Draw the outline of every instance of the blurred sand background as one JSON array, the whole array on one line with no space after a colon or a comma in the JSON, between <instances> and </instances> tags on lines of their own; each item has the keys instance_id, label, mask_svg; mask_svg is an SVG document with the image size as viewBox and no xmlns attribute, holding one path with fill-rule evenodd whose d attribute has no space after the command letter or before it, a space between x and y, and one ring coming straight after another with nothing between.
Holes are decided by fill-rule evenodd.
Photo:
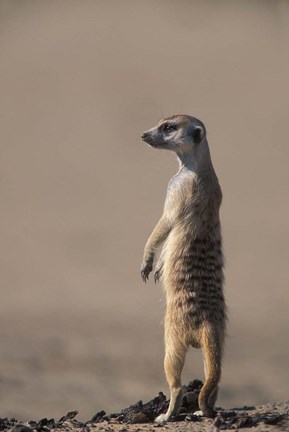
<instances>
[{"instance_id":1,"label":"blurred sand background","mask_svg":"<svg viewBox=\"0 0 289 432\"><path fill-rule=\"evenodd\" d=\"M274 0L175 1L165 0L130 1L72 0L0 0L0 76L1 94L0 119L1 291L0 314L0 416L15 416L22 419L60 416L72 408L80 411L79 418L88 419L100 408L112 412L140 399L149 399L161 390L167 393L163 369L163 296L161 287L142 283L139 272L145 241L161 214L167 182L178 168L173 154L151 150L139 139L142 131L154 125L159 118L178 113L185 113L200 117L207 126L212 158L224 192L222 219L226 260L226 291L230 320L221 392L218 404L226 407L255 404L288 397L289 328L288 271L289 204L288 200L289 2ZM188 356L183 381L203 377L200 352L192 351Z\"/></svg>"}]
</instances>

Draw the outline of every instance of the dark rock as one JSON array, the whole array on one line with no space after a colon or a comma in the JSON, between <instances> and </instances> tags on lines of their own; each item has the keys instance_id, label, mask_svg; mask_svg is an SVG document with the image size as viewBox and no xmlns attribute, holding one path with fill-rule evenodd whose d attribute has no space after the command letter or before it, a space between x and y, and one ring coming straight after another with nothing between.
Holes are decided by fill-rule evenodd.
<instances>
[{"instance_id":1,"label":"dark rock","mask_svg":"<svg viewBox=\"0 0 289 432\"><path fill-rule=\"evenodd\" d=\"M12 419L4 418L0 418L0 431L5 430L12 429L13 427L17 422L17 420L13 418Z\"/></svg>"},{"instance_id":2,"label":"dark rock","mask_svg":"<svg viewBox=\"0 0 289 432\"><path fill-rule=\"evenodd\" d=\"M151 422L160 414L166 411L168 406L168 402L165 395L161 391L158 396L157 396L147 403L143 404L143 402L139 401L126 409L122 410L119 414L115 413L110 416L113 419L119 422L132 423L138 423Z\"/></svg>"},{"instance_id":3,"label":"dark rock","mask_svg":"<svg viewBox=\"0 0 289 432\"><path fill-rule=\"evenodd\" d=\"M153 422L156 417L167 410L169 402L161 391L155 398L146 403L139 401L118 413L113 413L107 416L103 410L99 412L91 419L91 423L98 423L106 420L112 422L125 423L129 423L133 424L138 423L146 423ZM188 415L199 409L198 404L198 395L203 384L200 380L194 380L185 387L185 392L181 409L179 414L183 416L183 420ZM190 421L195 421L195 417L190 417ZM179 421L179 416L175 419Z\"/></svg>"},{"instance_id":4,"label":"dark rock","mask_svg":"<svg viewBox=\"0 0 289 432\"><path fill-rule=\"evenodd\" d=\"M212 424L214 427L218 428L222 425L225 424L224 418L221 416L217 416L214 420Z\"/></svg>"},{"instance_id":5,"label":"dark rock","mask_svg":"<svg viewBox=\"0 0 289 432\"><path fill-rule=\"evenodd\" d=\"M240 408L233 408L233 410L244 411L252 411L256 409L256 407L254 406L246 406L246 405Z\"/></svg>"},{"instance_id":6,"label":"dark rock","mask_svg":"<svg viewBox=\"0 0 289 432\"><path fill-rule=\"evenodd\" d=\"M234 421L234 426L237 428L251 427L256 425L254 421L251 417L247 416L244 416L244 417L237 418L235 422Z\"/></svg>"},{"instance_id":7,"label":"dark rock","mask_svg":"<svg viewBox=\"0 0 289 432\"><path fill-rule=\"evenodd\" d=\"M131 420L131 422L132 424L137 423L148 423L149 421L148 417L147 416L144 412L140 412L136 414Z\"/></svg>"},{"instance_id":8,"label":"dark rock","mask_svg":"<svg viewBox=\"0 0 289 432\"><path fill-rule=\"evenodd\" d=\"M97 423L104 420L103 419L103 418L106 414L107 413L103 410L98 412L92 417L91 422L93 423Z\"/></svg>"},{"instance_id":9,"label":"dark rock","mask_svg":"<svg viewBox=\"0 0 289 432\"><path fill-rule=\"evenodd\" d=\"M193 414L189 414L185 416L185 421L189 422L193 422L202 421L202 418L199 416L197 416Z\"/></svg>"},{"instance_id":10,"label":"dark rock","mask_svg":"<svg viewBox=\"0 0 289 432\"><path fill-rule=\"evenodd\" d=\"M192 392L187 392L184 396L182 404L182 408L184 408L189 412L193 412L198 410L198 393L194 391L190 391Z\"/></svg>"},{"instance_id":11,"label":"dark rock","mask_svg":"<svg viewBox=\"0 0 289 432\"><path fill-rule=\"evenodd\" d=\"M19 424L15 426L14 426L11 431L12 432L33 432L33 431L30 427L23 425Z\"/></svg>"},{"instance_id":12,"label":"dark rock","mask_svg":"<svg viewBox=\"0 0 289 432\"><path fill-rule=\"evenodd\" d=\"M196 379L196 380L191 381L186 387L186 392L191 392L196 390L200 391L203 385L202 381Z\"/></svg>"},{"instance_id":13,"label":"dark rock","mask_svg":"<svg viewBox=\"0 0 289 432\"><path fill-rule=\"evenodd\" d=\"M270 414L267 414L266 418L264 418L262 419L265 424L274 425L276 425L280 423L284 420L285 416L284 414L272 413L268 413Z\"/></svg>"},{"instance_id":14,"label":"dark rock","mask_svg":"<svg viewBox=\"0 0 289 432\"><path fill-rule=\"evenodd\" d=\"M69 412L64 416L59 419L59 422L65 422L63 421L74 419L78 413L78 411L73 411Z\"/></svg>"},{"instance_id":15,"label":"dark rock","mask_svg":"<svg viewBox=\"0 0 289 432\"><path fill-rule=\"evenodd\" d=\"M34 429L35 429L39 432L48 432L50 429L55 428L55 421L52 417L52 419L43 418L37 423Z\"/></svg>"}]
</instances>

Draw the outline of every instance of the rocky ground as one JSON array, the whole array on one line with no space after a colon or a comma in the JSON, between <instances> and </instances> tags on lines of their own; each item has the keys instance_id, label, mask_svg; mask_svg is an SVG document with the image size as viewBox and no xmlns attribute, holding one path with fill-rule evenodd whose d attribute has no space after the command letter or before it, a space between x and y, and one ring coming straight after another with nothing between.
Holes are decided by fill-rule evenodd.
<instances>
[{"instance_id":1,"label":"rocky ground","mask_svg":"<svg viewBox=\"0 0 289 432\"><path fill-rule=\"evenodd\" d=\"M118 413L107 414L103 411L99 411L90 420L83 422L77 420L78 411L71 411L58 420L44 418L39 421L22 422L15 419L0 419L0 430L16 432L48 432L53 431L58 432L65 431L94 432L101 431L105 432L112 431L128 432L155 431L168 431L217 432L222 430L231 431L241 430L245 432L253 430L257 432L289 431L289 400L284 402L275 402L257 407L247 406L230 410L218 408L216 419L207 419L193 414L198 408L198 395L203 383L198 380L193 380L186 388L181 410L179 415L174 421L161 426L154 424L154 417L166 411L169 402L161 391L155 398L146 403L140 401Z\"/></svg>"}]
</instances>

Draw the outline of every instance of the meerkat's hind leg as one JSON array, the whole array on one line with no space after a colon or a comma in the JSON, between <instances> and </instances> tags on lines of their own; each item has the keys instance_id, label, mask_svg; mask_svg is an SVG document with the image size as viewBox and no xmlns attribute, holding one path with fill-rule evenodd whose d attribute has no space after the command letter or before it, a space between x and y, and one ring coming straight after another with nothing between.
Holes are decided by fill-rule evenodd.
<instances>
[{"instance_id":1,"label":"meerkat's hind leg","mask_svg":"<svg viewBox=\"0 0 289 432\"><path fill-rule=\"evenodd\" d=\"M164 414L162 414L155 419L155 422L161 424L170 420L178 414L182 401L183 394L183 390L181 382L181 373L184 365L186 353L188 347L176 339L169 337L166 333L166 350L164 364L166 377L170 388L170 403L167 412Z\"/></svg>"}]
</instances>

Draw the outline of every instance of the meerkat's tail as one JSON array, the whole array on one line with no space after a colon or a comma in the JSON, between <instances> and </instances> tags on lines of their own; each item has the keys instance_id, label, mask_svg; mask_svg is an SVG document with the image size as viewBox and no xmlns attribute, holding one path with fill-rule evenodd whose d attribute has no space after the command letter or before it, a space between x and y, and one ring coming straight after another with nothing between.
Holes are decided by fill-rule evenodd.
<instances>
[{"instance_id":1,"label":"meerkat's tail","mask_svg":"<svg viewBox=\"0 0 289 432\"><path fill-rule=\"evenodd\" d=\"M216 413L215 413L212 401L217 391L217 387L221 377L222 348L222 342L220 339L220 334L217 328L210 324L206 324L203 329L202 334L201 345L204 357L206 377L204 384L199 395L199 407L203 413L204 416L209 417L214 417Z\"/></svg>"}]
</instances>

